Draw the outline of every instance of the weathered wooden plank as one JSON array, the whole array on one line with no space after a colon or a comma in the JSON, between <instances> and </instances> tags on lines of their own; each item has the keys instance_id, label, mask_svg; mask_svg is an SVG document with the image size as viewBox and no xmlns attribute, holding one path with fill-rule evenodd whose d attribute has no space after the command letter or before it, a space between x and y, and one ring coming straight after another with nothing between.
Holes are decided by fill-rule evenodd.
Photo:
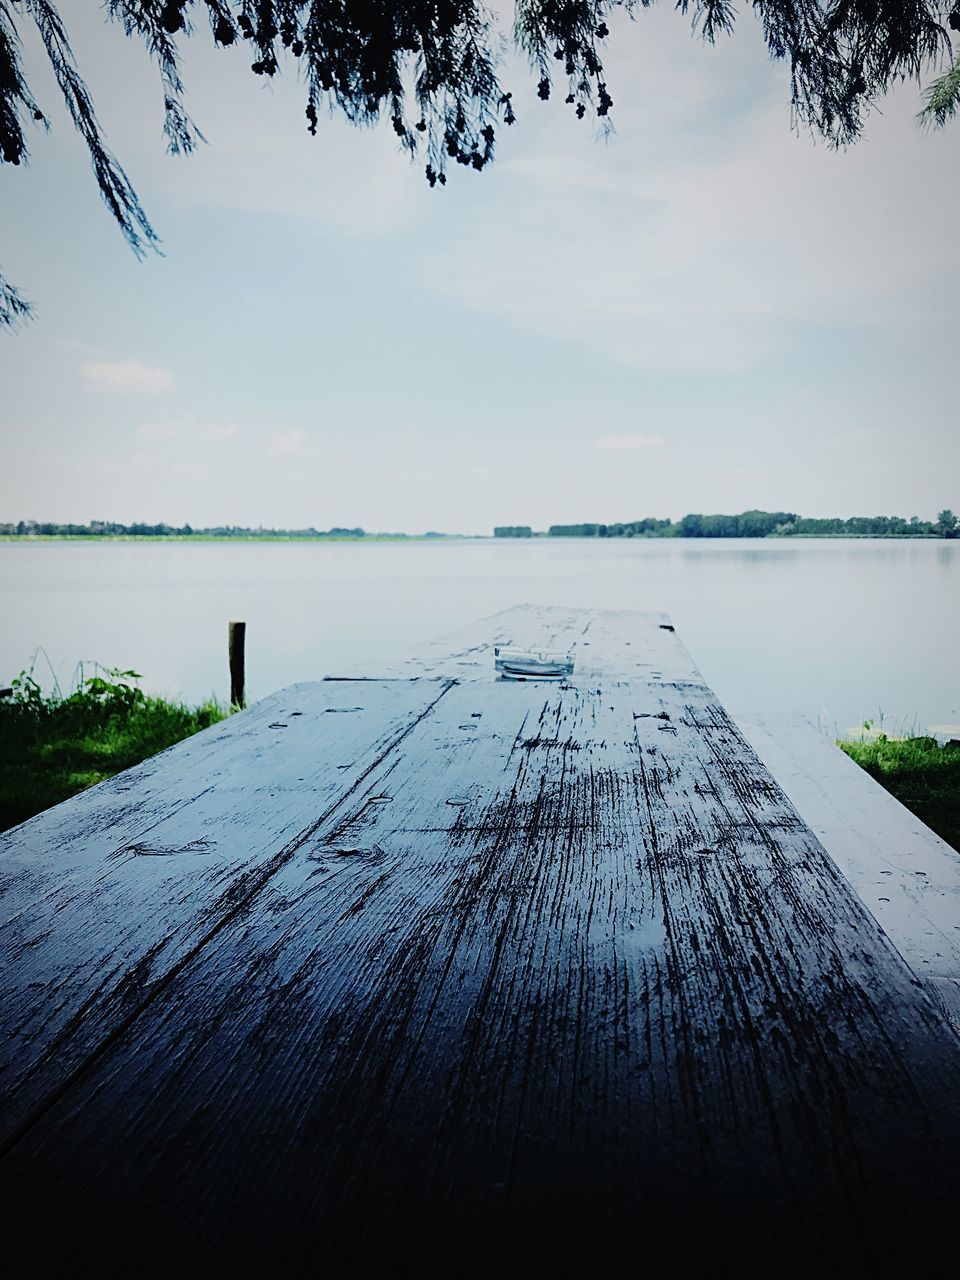
<instances>
[{"instance_id":1,"label":"weathered wooden plank","mask_svg":"<svg viewBox=\"0 0 960 1280\"><path fill-rule=\"evenodd\" d=\"M768 715L735 716L736 724L873 915L915 972L937 991L959 1031L960 1022L960 856L803 717Z\"/></svg>"},{"instance_id":2,"label":"weathered wooden plank","mask_svg":"<svg viewBox=\"0 0 960 1280\"><path fill-rule=\"evenodd\" d=\"M376 764L449 687L441 682L414 681L376 686L296 685L132 770L0 836L0 1137L7 1140L140 1012L176 970L230 919Z\"/></svg>"},{"instance_id":3,"label":"weathered wooden plank","mask_svg":"<svg viewBox=\"0 0 960 1280\"><path fill-rule=\"evenodd\" d=\"M601 678L640 681L671 681L702 682L702 677L681 643L667 614L626 610L572 609L552 606L524 605L503 611L423 645L398 659L389 655L353 674L381 677L448 676L463 680L486 680L494 677L494 646L499 645L574 652L575 668L571 683L577 684Z\"/></svg>"},{"instance_id":4,"label":"weathered wooden plank","mask_svg":"<svg viewBox=\"0 0 960 1280\"><path fill-rule=\"evenodd\" d=\"M320 1259L344 1243L450 1249L456 1259L520 1236L549 1258L588 1242L658 1258L658 1239L684 1264L794 1268L799 1259L889 1261L906 1225L919 1258L956 1194L958 1044L907 966L702 683L659 686L468 684L452 689L313 831L103 1052L22 1131L0 1165L0 1186L8 1203L69 1204L90 1243L138 1256L174 1237L179 1248Z\"/></svg>"}]
</instances>

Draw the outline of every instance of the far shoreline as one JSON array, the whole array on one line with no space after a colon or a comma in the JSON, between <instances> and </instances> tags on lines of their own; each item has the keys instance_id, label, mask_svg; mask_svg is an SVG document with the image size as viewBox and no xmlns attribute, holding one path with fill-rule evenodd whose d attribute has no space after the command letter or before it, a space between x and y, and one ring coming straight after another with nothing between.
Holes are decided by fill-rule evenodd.
<instances>
[{"instance_id":1,"label":"far shoreline","mask_svg":"<svg viewBox=\"0 0 960 1280\"><path fill-rule=\"evenodd\" d=\"M223 543L228 544L291 543L312 545L338 543L425 543L494 540L491 535L463 535L459 534L441 535L369 534L362 536L304 536L275 534L253 535L184 535L180 534L162 535L89 535L43 534L15 535L0 534L0 543L16 544L61 543L76 543L90 545L110 543Z\"/></svg>"},{"instance_id":2,"label":"far shoreline","mask_svg":"<svg viewBox=\"0 0 960 1280\"><path fill-rule=\"evenodd\" d=\"M127 543L148 544L195 543L248 544L278 543L307 545L379 543L383 544L471 542L516 543L527 545L534 542L563 543L719 543L819 541L948 542L959 540L925 532L914 534L847 533L812 533L720 536L700 535L636 535L632 536L554 535L539 534L528 537L497 537L491 534L366 534L362 536L270 534L167 534L99 534L95 535L69 534L0 534L0 544L33 544L65 543L90 545Z\"/></svg>"}]
</instances>

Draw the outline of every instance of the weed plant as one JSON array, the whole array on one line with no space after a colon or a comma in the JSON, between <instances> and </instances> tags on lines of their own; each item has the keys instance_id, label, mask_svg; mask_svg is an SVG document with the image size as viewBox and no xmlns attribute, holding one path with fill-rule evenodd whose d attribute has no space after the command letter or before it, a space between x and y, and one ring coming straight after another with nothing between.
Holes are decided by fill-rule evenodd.
<instances>
[{"instance_id":1,"label":"weed plant","mask_svg":"<svg viewBox=\"0 0 960 1280\"><path fill-rule=\"evenodd\" d=\"M960 850L960 740L943 744L926 735L893 740L882 733L874 739L859 741L840 741L841 748L925 823L955 849Z\"/></svg>"},{"instance_id":2,"label":"weed plant","mask_svg":"<svg viewBox=\"0 0 960 1280\"><path fill-rule=\"evenodd\" d=\"M45 695L32 670L22 672L12 683L12 695L0 699L0 829L6 829L223 719L229 712L214 699L194 708L147 695L139 688L137 672L98 668L86 679L81 669L77 690L65 697L58 688Z\"/></svg>"}]
</instances>

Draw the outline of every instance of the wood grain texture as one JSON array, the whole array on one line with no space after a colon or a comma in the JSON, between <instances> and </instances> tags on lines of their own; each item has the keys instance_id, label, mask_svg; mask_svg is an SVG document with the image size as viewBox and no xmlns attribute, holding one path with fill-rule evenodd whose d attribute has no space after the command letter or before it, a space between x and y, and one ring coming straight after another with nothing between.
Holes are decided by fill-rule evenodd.
<instances>
[{"instance_id":1,"label":"wood grain texture","mask_svg":"<svg viewBox=\"0 0 960 1280\"><path fill-rule=\"evenodd\" d=\"M0 1169L3 1201L17 1213L53 1205L101 1256L140 1260L174 1242L183 1252L322 1265L340 1253L382 1249L463 1264L480 1253L516 1262L518 1242L542 1265L589 1246L595 1264L609 1252L673 1265L791 1274L799 1262L888 1264L902 1245L919 1257L949 1228L958 1126L958 1043L927 993L699 678L690 682L470 683L415 690L406 729L375 750L350 790L283 846L285 853L167 974L161 987L99 1045L87 1068L52 1086L8 1144ZM93 951L46 906L41 914L60 941L63 973L94 968ZM171 865L167 858L119 859L116 883L133 876L121 922L150 909L136 879L141 864ZM204 833L217 832L224 813L216 785L191 801ZM320 686L366 702L407 685L350 681ZM101 953L123 928L103 915ZM30 1001L22 984L4 983L8 998ZM55 989L47 986L36 1001L55 1011ZM84 981L114 981L105 964Z\"/></svg>"},{"instance_id":2,"label":"wood grain texture","mask_svg":"<svg viewBox=\"0 0 960 1280\"><path fill-rule=\"evenodd\" d=\"M8 1141L154 997L173 972L210 939L384 755L448 687L440 682L416 681L366 688L319 684L295 686L0 836L0 1145Z\"/></svg>"},{"instance_id":3,"label":"wood grain texture","mask_svg":"<svg viewBox=\"0 0 960 1280\"><path fill-rule=\"evenodd\" d=\"M494 649L496 645L573 652L576 664L570 683L575 685L603 678L654 683L676 681L701 684L703 679L677 635L669 616L663 613L623 610L577 609L540 605L524 605L508 609L418 647L411 653L368 664L361 670L347 674L382 677L452 677L460 681L473 680L487 681L494 677Z\"/></svg>"},{"instance_id":4,"label":"wood grain texture","mask_svg":"<svg viewBox=\"0 0 960 1280\"><path fill-rule=\"evenodd\" d=\"M769 715L735 716L737 726L840 868L846 878L913 970L945 999L960 1031L960 1007L954 994L960 981L960 855L802 716Z\"/></svg>"}]
</instances>

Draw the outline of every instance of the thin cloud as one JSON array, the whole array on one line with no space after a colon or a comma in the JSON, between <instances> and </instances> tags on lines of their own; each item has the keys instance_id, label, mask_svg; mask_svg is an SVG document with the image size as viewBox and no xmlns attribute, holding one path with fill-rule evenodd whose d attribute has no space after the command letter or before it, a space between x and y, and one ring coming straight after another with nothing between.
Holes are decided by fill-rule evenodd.
<instances>
[{"instance_id":1,"label":"thin cloud","mask_svg":"<svg viewBox=\"0 0 960 1280\"><path fill-rule=\"evenodd\" d=\"M843 155L790 135L782 108L780 71L759 68L746 40L730 41L730 51L749 68L756 90L743 96L739 62L692 45L665 9L666 24L652 40L633 46L634 66L611 67L618 135L606 148L559 130L539 155L508 160L496 177L511 200L510 219L465 210L454 235L429 248L421 275L433 292L465 308L501 319L522 332L600 351L607 360L660 371L737 373L791 359L809 339L847 328L853 336L886 328L944 328L957 318L951 266L945 258L956 186L941 136L919 139L914 122L915 86L903 87L871 121L869 138ZM709 93L692 120L673 121L649 91L649 77L665 71L678 83L707 85ZM920 219L925 233L907 255L901 251ZM655 13L649 10L635 27L655 29ZM617 79L642 86L618 96ZM638 113L647 104L658 114L642 123ZM672 114L676 95L660 95Z\"/></svg>"},{"instance_id":2,"label":"thin cloud","mask_svg":"<svg viewBox=\"0 0 960 1280\"><path fill-rule=\"evenodd\" d=\"M222 444L234 439L240 432L239 425L231 422L222 423L216 422L198 423L189 418L176 422L159 422L145 423L137 428L137 434L144 440L155 442L169 441L186 437L191 443L201 440L213 444Z\"/></svg>"},{"instance_id":3,"label":"thin cloud","mask_svg":"<svg viewBox=\"0 0 960 1280\"><path fill-rule=\"evenodd\" d=\"M158 394L173 390L175 385L172 373L167 369L150 367L133 358L112 362L87 360L81 364L80 371L88 389L113 394Z\"/></svg>"},{"instance_id":4,"label":"thin cloud","mask_svg":"<svg viewBox=\"0 0 960 1280\"><path fill-rule=\"evenodd\" d=\"M638 434L624 434L603 436L595 439L594 444L597 449L612 451L648 451L658 449L664 445L665 441L663 435L649 435L637 433Z\"/></svg>"},{"instance_id":5,"label":"thin cloud","mask_svg":"<svg viewBox=\"0 0 960 1280\"><path fill-rule=\"evenodd\" d=\"M178 433L178 427L169 423L143 423L137 430L137 434L144 440L157 442L170 440L176 437Z\"/></svg>"},{"instance_id":6,"label":"thin cloud","mask_svg":"<svg viewBox=\"0 0 960 1280\"><path fill-rule=\"evenodd\" d=\"M239 432L239 426L234 423L207 423L201 429L203 436L208 440L215 443L225 442L235 437Z\"/></svg>"},{"instance_id":7,"label":"thin cloud","mask_svg":"<svg viewBox=\"0 0 960 1280\"><path fill-rule=\"evenodd\" d=\"M267 441L266 450L270 456L283 459L301 457L311 452L311 444L305 432L301 430L290 430L275 434Z\"/></svg>"},{"instance_id":8,"label":"thin cloud","mask_svg":"<svg viewBox=\"0 0 960 1280\"><path fill-rule=\"evenodd\" d=\"M144 452L138 452L130 455L127 461L130 468L141 471L165 470L169 465L166 459L156 454Z\"/></svg>"}]
</instances>

